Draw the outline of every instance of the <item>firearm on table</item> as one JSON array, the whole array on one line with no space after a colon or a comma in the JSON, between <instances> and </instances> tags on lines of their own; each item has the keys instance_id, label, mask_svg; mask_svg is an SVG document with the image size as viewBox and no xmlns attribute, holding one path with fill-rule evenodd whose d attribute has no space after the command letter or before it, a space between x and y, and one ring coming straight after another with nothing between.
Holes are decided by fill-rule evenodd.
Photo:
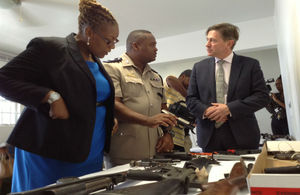
<instances>
[{"instance_id":1,"label":"firearm on table","mask_svg":"<svg viewBox=\"0 0 300 195\"><path fill-rule=\"evenodd\" d=\"M297 166L289 166L279 167L265 168L264 171L265 173L278 174L299 174L300 172L300 165L295 165Z\"/></svg>"},{"instance_id":2,"label":"firearm on table","mask_svg":"<svg viewBox=\"0 0 300 195\"><path fill-rule=\"evenodd\" d=\"M189 188L201 188L201 184L207 183L207 179L208 175L203 174L203 171L201 173L199 181L199 176L195 170L200 169L202 170L206 167L214 161L204 158L199 158L186 162L183 168L176 167L163 163L167 163L169 162L160 163L159 166L151 167L145 167L145 170L129 170L127 174L128 179L138 180L155 181L160 181L154 183L131 187L109 191L97 193L97 194L102 195L113 195L111 194L118 195L137 195L144 194L142 195L164 194L164 195L171 194L178 194L187 193ZM137 164L136 162L133 164L140 165L144 164ZM152 159L148 161L153 162Z\"/></svg>"},{"instance_id":3,"label":"firearm on table","mask_svg":"<svg viewBox=\"0 0 300 195\"><path fill-rule=\"evenodd\" d=\"M147 159L149 160L135 161L131 161L130 164L131 167L143 167L146 169L151 170L160 169L164 167L169 167L176 164L177 163L182 161L178 160L175 160L169 159L166 161L160 161L160 159ZM203 157L198 157L200 158L195 158L189 161L186 161L183 168L191 168L195 170L198 168L199 170L203 168L203 167L206 168L211 164L217 164L219 165L220 163L214 159L205 158Z\"/></svg>"},{"instance_id":4,"label":"firearm on table","mask_svg":"<svg viewBox=\"0 0 300 195\"><path fill-rule=\"evenodd\" d=\"M168 180L163 180L159 182L152 183L141 185L118 189L111 191L109 191L94 193L94 195L156 195L160 195L161 194L166 195L185 194L187 193L189 184L188 185L188 180L174 179L166 179Z\"/></svg>"},{"instance_id":5,"label":"firearm on table","mask_svg":"<svg viewBox=\"0 0 300 195\"><path fill-rule=\"evenodd\" d=\"M265 173L278 174L299 174L300 172L300 164L293 166L283 166L277 167L265 168L264 171ZM288 152L271 152L271 154L274 154L274 158L281 160L285 160L298 161L299 164L300 160L300 152L290 151L286 151Z\"/></svg>"},{"instance_id":6,"label":"firearm on table","mask_svg":"<svg viewBox=\"0 0 300 195\"><path fill-rule=\"evenodd\" d=\"M240 161L240 159L246 160L249 161L255 161L255 157L245 156L236 155L230 154L208 153L194 153L190 154L183 152L172 152L168 153L159 153L154 156L153 160L155 161L155 159L171 159L175 160L176 159L190 161L195 158L206 158L208 159L207 163L210 159L211 160L211 164L217 164L217 161Z\"/></svg>"},{"instance_id":7,"label":"firearm on table","mask_svg":"<svg viewBox=\"0 0 300 195\"><path fill-rule=\"evenodd\" d=\"M212 154L212 158L216 160L231 161L239 161L241 159L251 161L255 161L255 157L251 157L245 156L236 155L220 154Z\"/></svg>"},{"instance_id":8,"label":"firearm on table","mask_svg":"<svg viewBox=\"0 0 300 195\"><path fill-rule=\"evenodd\" d=\"M158 182L130 187L108 191L96 193L98 195L145 195L162 194L166 195L177 194L186 194L191 186L191 181L195 181L195 177L196 177L195 173L193 169L180 168L171 166L165 166L163 167L149 170L129 170L127 175L128 179L140 180L155 181L160 181ZM197 184L200 185L200 183ZM199 187L201 186L196 186Z\"/></svg>"},{"instance_id":9,"label":"firearm on table","mask_svg":"<svg viewBox=\"0 0 300 195\"><path fill-rule=\"evenodd\" d=\"M209 159L213 159L219 161L240 161L240 159L241 159L249 161L255 161L255 157L244 156L229 154L210 153L192 153L192 155L200 157L204 157Z\"/></svg>"},{"instance_id":10,"label":"firearm on table","mask_svg":"<svg viewBox=\"0 0 300 195\"><path fill-rule=\"evenodd\" d=\"M157 159L168 159L179 160L183 160L188 161L186 160L191 160L193 159L193 155L183 152L178 152L172 151L174 152L158 153L154 156L154 160Z\"/></svg>"},{"instance_id":11,"label":"firearm on table","mask_svg":"<svg viewBox=\"0 0 300 195\"><path fill-rule=\"evenodd\" d=\"M131 167L150 167L171 165L175 165L175 164L180 162L180 160L172 159L148 159L144 160L138 161L133 160L129 163Z\"/></svg>"},{"instance_id":12,"label":"firearm on table","mask_svg":"<svg viewBox=\"0 0 300 195\"><path fill-rule=\"evenodd\" d=\"M10 195L65 195L82 194L82 195L91 193L102 189L113 190L114 186L121 182L125 181L126 177L126 172L121 172L123 173L119 173L104 175L96 176L88 178L80 179L75 177L71 178L63 178L59 180L58 180L56 184L43 187L27 191L15 193L11 193Z\"/></svg>"},{"instance_id":13,"label":"firearm on table","mask_svg":"<svg viewBox=\"0 0 300 195\"><path fill-rule=\"evenodd\" d=\"M285 139L290 141L293 140L291 136L287 135L276 135L265 133L261 133L262 138L266 141L271 141L279 139Z\"/></svg>"},{"instance_id":14,"label":"firearm on table","mask_svg":"<svg viewBox=\"0 0 300 195\"><path fill-rule=\"evenodd\" d=\"M300 152L290 151L288 152L279 152L274 154L274 158L276 158L280 160L298 160L296 161L300 162Z\"/></svg>"},{"instance_id":15,"label":"firearm on table","mask_svg":"<svg viewBox=\"0 0 300 195\"><path fill-rule=\"evenodd\" d=\"M193 159L193 156L190 154L183 152L178 152L172 151L174 152L158 153L151 159L146 159L139 161L131 161L130 164L131 167L137 166L148 167L158 166L163 165L161 166L168 165L173 165L182 161L189 161ZM208 159L207 161L209 161Z\"/></svg>"},{"instance_id":16,"label":"firearm on table","mask_svg":"<svg viewBox=\"0 0 300 195\"><path fill-rule=\"evenodd\" d=\"M261 152L261 149L229 149L226 151L218 151L219 154L227 154L240 155L253 154L257 154Z\"/></svg>"}]
</instances>

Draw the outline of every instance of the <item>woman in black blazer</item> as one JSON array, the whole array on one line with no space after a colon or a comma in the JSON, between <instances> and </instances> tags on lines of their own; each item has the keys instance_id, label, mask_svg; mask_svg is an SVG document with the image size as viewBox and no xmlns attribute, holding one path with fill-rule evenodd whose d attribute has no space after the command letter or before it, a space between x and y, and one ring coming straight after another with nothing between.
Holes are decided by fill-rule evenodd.
<instances>
[{"instance_id":1,"label":"woman in black blazer","mask_svg":"<svg viewBox=\"0 0 300 195\"><path fill-rule=\"evenodd\" d=\"M51 37L35 38L28 44L26 50L13 59L0 69L0 95L10 100L21 103L26 106L7 142L15 147L15 159L13 177L12 192L24 191L50 184L62 177L73 176L79 176L102 170L103 152L109 152L110 138L114 123L114 88L111 80L98 58L102 58L115 47L119 32L117 22L110 12L95 0L81 0L79 4L79 31L77 35L73 33L65 38Z\"/></svg>"}]
</instances>

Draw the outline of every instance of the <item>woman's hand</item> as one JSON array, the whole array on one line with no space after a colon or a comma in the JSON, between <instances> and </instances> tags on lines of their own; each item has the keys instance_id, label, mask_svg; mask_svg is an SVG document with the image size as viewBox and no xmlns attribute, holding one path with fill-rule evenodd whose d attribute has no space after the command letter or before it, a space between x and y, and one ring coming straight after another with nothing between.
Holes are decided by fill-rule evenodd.
<instances>
[{"instance_id":1,"label":"woman's hand","mask_svg":"<svg viewBox=\"0 0 300 195\"><path fill-rule=\"evenodd\" d=\"M56 92L52 90L50 90L45 96L42 101L42 103L49 103L50 107L49 113L49 117L53 119L68 119L69 117L69 113L66 105L62 97ZM53 98L52 101L49 101L51 93L57 93L57 94L54 100Z\"/></svg>"},{"instance_id":2,"label":"woman's hand","mask_svg":"<svg viewBox=\"0 0 300 195\"><path fill-rule=\"evenodd\" d=\"M50 104L50 108L49 115L52 119L68 119L69 117L69 113L65 103L62 97L59 98L59 99Z\"/></svg>"},{"instance_id":3,"label":"woman's hand","mask_svg":"<svg viewBox=\"0 0 300 195\"><path fill-rule=\"evenodd\" d=\"M277 102L278 100L275 95L276 94L272 93L271 96L274 101Z\"/></svg>"}]
</instances>

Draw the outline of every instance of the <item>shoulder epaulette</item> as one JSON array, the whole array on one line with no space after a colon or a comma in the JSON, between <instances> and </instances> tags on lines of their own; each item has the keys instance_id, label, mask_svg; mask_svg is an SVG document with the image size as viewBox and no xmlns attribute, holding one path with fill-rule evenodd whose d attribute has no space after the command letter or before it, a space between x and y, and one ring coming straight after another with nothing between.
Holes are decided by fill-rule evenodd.
<instances>
[{"instance_id":1,"label":"shoulder epaulette","mask_svg":"<svg viewBox=\"0 0 300 195\"><path fill-rule=\"evenodd\" d=\"M157 74L158 74L158 75L160 78L163 86L163 80L161 76L158 72L151 68L151 70Z\"/></svg>"},{"instance_id":2,"label":"shoulder epaulette","mask_svg":"<svg viewBox=\"0 0 300 195\"><path fill-rule=\"evenodd\" d=\"M117 63L122 61L122 58L118 57L119 58L116 58L112 60L103 61L106 63Z\"/></svg>"},{"instance_id":3,"label":"shoulder epaulette","mask_svg":"<svg viewBox=\"0 0 300 195\"><path fill-rule=\"evenodd\" d=\"M151 67L151 70L159 75L159 73L153 69Z\"/></svg>"}]
</instances>

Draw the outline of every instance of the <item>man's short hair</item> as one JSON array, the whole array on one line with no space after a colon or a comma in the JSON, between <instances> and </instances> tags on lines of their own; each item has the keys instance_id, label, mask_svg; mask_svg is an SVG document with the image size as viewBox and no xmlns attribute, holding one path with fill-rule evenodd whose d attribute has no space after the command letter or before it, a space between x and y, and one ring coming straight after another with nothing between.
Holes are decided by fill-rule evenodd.
<instances>
[{"instance_id":1,"label":"man's short hair","mask_svg":"<svg viewBox=\"0 0 300 195\"><path fill-rule=\"evenodd\" d=\"M188 70L185 70L181 73L179 77L185 75L183 76L190 77L191 76L192 70L190 69L186 69Z\"/></svg>"},{"instance_id":2,"label":"man's short hair","mask_svg":"<svg viewBox=\"0 0 300 195\"><path fill-rule=\"evenodd\" d=\"M235 45L239 38L239 28L236 26L232 24L228 23L219 23L221 24L216 24L212 26L209 27L206 32L206 34L207 36L209 32L213 30L218 31L222 36L223 40L234 40L234 45L233 43L232 49L233 49Z\"/></svg>"},{"instance_id":3,"label":"man's short hair","mask_svg":"<svg viewBox=\"0 0 300 195\"><path fill-rule=\"evenodd\" d=\"M131 48L131 44L134 42L140 42L147 38L146 34L153 34L150 31L146 30L135 30L131 32L130 32L127 38L126 44L126 48L128 52Z\"/></svg>"}]
</instances>

